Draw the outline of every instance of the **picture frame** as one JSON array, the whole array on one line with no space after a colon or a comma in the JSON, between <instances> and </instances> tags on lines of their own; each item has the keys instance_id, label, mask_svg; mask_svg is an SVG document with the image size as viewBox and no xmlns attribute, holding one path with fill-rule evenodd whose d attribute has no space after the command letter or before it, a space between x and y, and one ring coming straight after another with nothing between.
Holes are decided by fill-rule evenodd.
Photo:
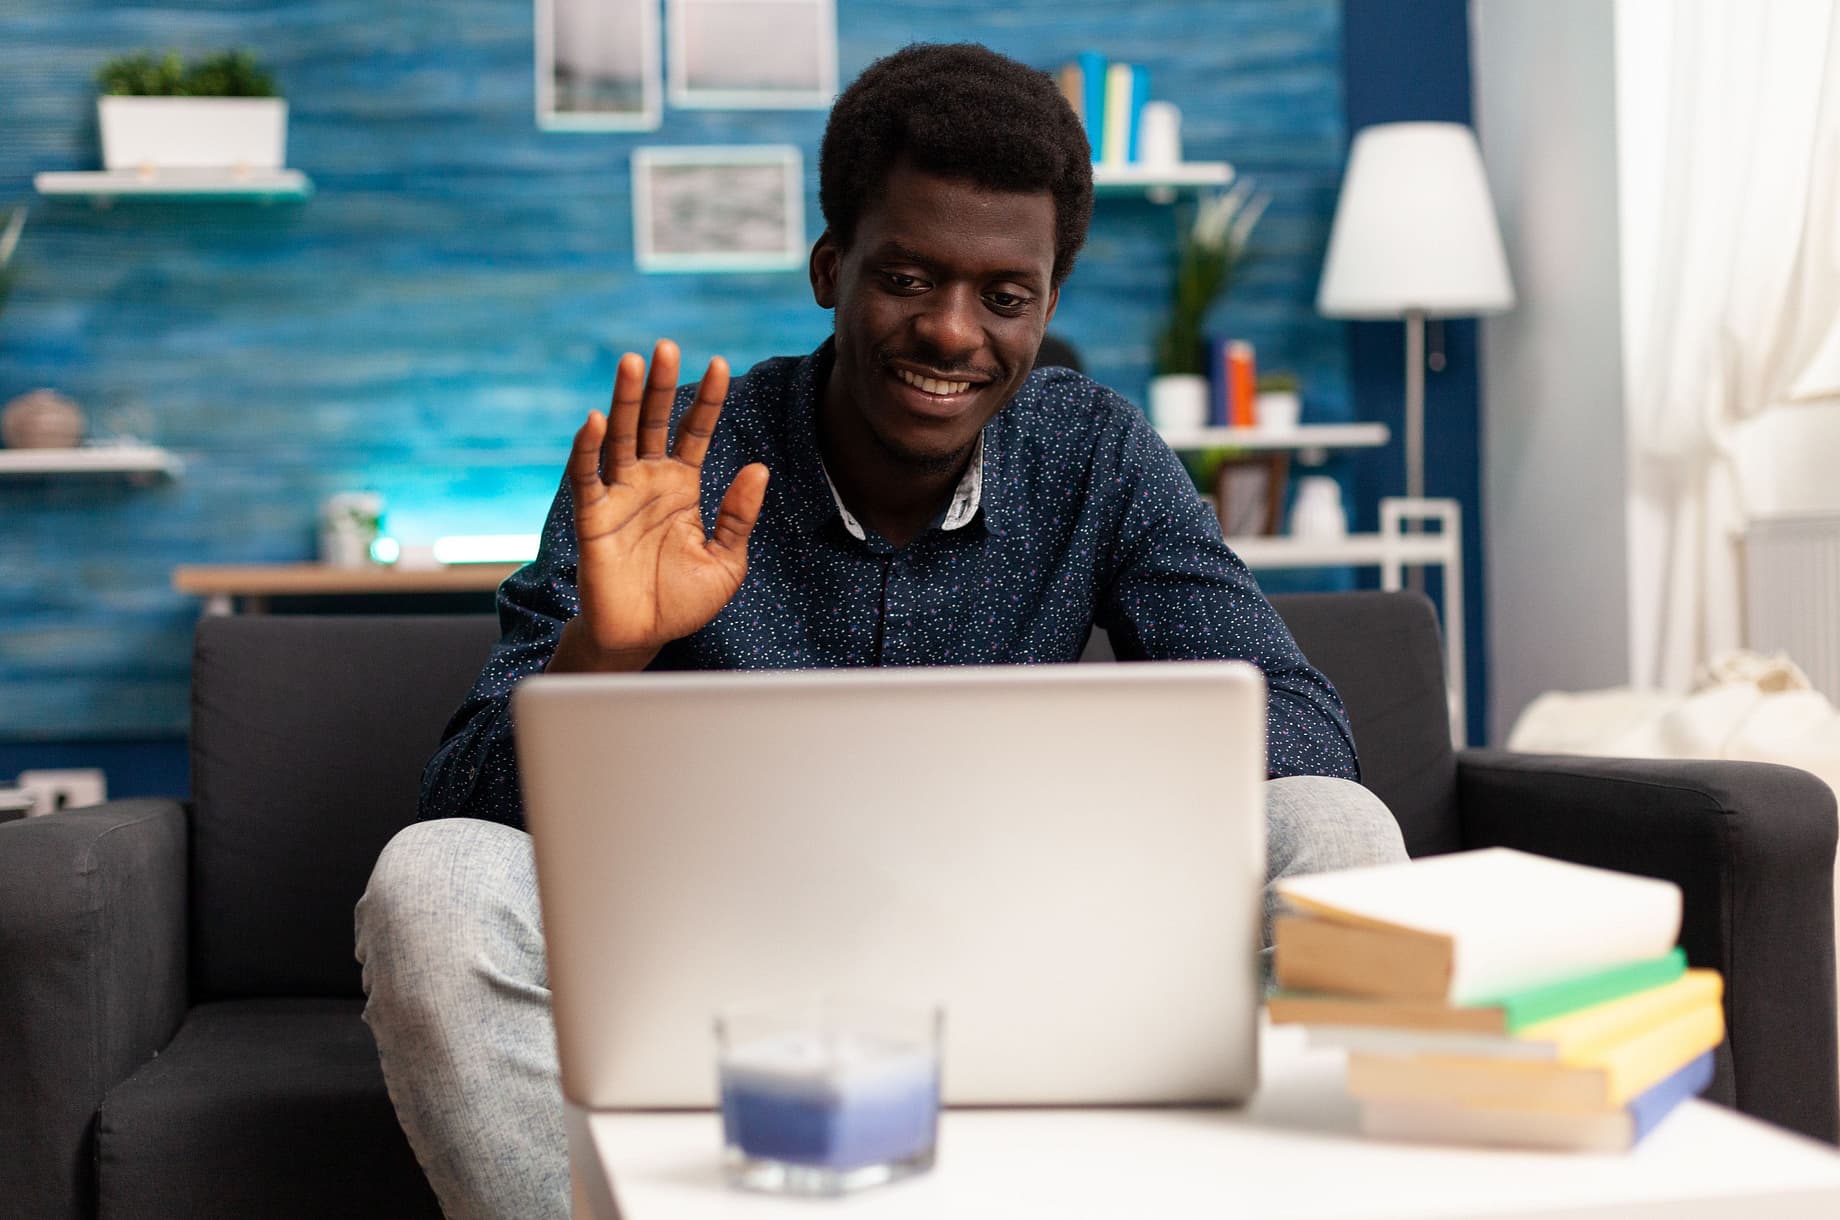
<instances>
[{"instance_id":1,"label":"picture frame","mask_svg":"<svg viewBox=\"0 0 1840 1220\"><path fill-rule=\"evenodd\" d=\"M540 129L555 131L645 131L658 129L662 122L659 15L656 0L535 0L535 51L536 121Z\"/></svg>"},{"instance_id":2,"label":"picture frame","mask_svg":"<svg viewBox=\"0 0 1840 1220\"><path fill-rule=\"evenodd\" d=\"M1223 535L1227 538L1277 535L1282 532L1282 510L1287 488L1289 469L1288 455L1281 453L1222 458L1214 476L1212 497Z\"/></svg>"},{"instance_id":3,"label":"picture frame","mask_svg":"<svg viewBox=\"0 0 1840 1220\"><path fill-rule=\"evenodd\" d=\"M669 102L673 107L713 109L827 109L839 91L835 0L667 0L667 73Z\"/></svg>"},{"instance_id":4,"label":"picture frame","mask_svg":"<svg viewBox=\"0 0 1840 1220\"><path fill-rule=\"evenodd\" d=\"M640 147L631 155L635 265L643 272L777 271L804 268L809 253L805 229L805 189L802 151L795 145Z\"/></svg>"}]
</instances>

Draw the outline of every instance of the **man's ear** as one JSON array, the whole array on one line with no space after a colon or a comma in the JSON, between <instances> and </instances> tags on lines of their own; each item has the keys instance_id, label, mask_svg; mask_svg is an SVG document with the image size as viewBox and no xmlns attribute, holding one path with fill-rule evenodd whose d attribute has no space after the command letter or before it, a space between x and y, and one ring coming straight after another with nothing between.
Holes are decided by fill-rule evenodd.
<instances>
[{"instance_id":1,"label":"man's ear","mask_svg":"<svg viewBox=\"0 0 1840 1220\"><path fill-rule=\"evenodd\" d=\"M1050 287L1043 323L1044 331L1047 324L1051 322L1058 304L1060 288L1058 284Z\"/></svg>"},{"instance_id":2,"label":"man's ear","mask_svg":"<svg viewBox=\"0 0 1840 1220\"><path fill-rule=\"evenodd\" d=\"M836 308L842 251L830 230L826 229L815 242L809 260L809 273L815 302L820 308L832 309Z\"/></svg>"}]
</instances>

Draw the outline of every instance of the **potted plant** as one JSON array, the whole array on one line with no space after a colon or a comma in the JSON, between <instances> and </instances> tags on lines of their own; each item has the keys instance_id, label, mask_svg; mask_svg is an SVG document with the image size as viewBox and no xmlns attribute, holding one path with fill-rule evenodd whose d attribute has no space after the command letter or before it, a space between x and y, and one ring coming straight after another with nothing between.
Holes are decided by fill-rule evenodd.
<instances>
[{"instance_id":1,"label":"potted plant","mask_svg":"<svg viewBox=\"0 0 1840 1220\"><path fill-rule=\"evenodd\" d=\"M177 54L134 53L109 60L98 73L98 109L105 169L151 171L172 168L245 170L281 168L285 162L287 103L278 96L274 78L246 51L225 51L186 64Z\"/></svg>"},{"instance_id":2,"label":"potted plant","mask_svg":"<svg viewBox=\"0 0 1840 1220\"><path fill-rule=\"evenodd\" d=\"M1179 236L1170 313L1157 339L1155 373L1150 386L1150 417L1156 427L1172 430L1200 428L1208 417L1208 387L1203 329L1209 310L1226 291L1256 223L1269 203L1269 195L1254 195L1250 183L1243 180L1228 191L1200 201L1192 222Z\"/></svg>"},{"instance_id":3,"label":"potted plant","mask_svg":"<svg viewBox=\"0 0 1840 1220\"><path fill-rule=\"evenodd\" d=\"M1302 412L1301 381L1294 372L1278 371L1258 377L1254 415L1258 427L1266 431L1283 433L1295 431L1300 425Z\"/></svg>"}]
</instances>

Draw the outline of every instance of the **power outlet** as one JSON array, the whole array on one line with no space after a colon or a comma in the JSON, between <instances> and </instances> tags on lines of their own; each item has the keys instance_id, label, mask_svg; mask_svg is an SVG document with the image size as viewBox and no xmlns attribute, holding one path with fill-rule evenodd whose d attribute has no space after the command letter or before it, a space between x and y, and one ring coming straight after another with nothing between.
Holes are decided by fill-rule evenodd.
<instances>
[{"instance_id":1,"label":"power outlet","mask_svg":"<svg viewBox=\"0 0 1840 1220\"><path fill-rule=\"evenodd\" d=\"M102 769L78 769L37 770L21 772L15 781L17 788L32 799L31 815L35 816L98 804L106 800L106 782Z\"/></svg>"}]
</instances>

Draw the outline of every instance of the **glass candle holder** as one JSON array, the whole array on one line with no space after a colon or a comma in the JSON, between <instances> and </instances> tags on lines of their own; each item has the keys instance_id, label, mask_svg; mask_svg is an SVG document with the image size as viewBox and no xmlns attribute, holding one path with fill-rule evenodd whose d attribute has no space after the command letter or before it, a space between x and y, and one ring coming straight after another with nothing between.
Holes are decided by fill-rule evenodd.
<instances>
[{"instance_id":1,"label":"glass candle holder","mask_svg":"<svg viewBox=\"0 0 1840 1220\"><path fill-rule=\"evenodd\" d=\"M727 1176L733 1186L775 1194L836 1195L897 1180L931 1169L936 1151L943 1013L936 1007L888 1007L829 1002L729 1010L716 1018L715 1029Z\"/></svg>"}]
</instances>

